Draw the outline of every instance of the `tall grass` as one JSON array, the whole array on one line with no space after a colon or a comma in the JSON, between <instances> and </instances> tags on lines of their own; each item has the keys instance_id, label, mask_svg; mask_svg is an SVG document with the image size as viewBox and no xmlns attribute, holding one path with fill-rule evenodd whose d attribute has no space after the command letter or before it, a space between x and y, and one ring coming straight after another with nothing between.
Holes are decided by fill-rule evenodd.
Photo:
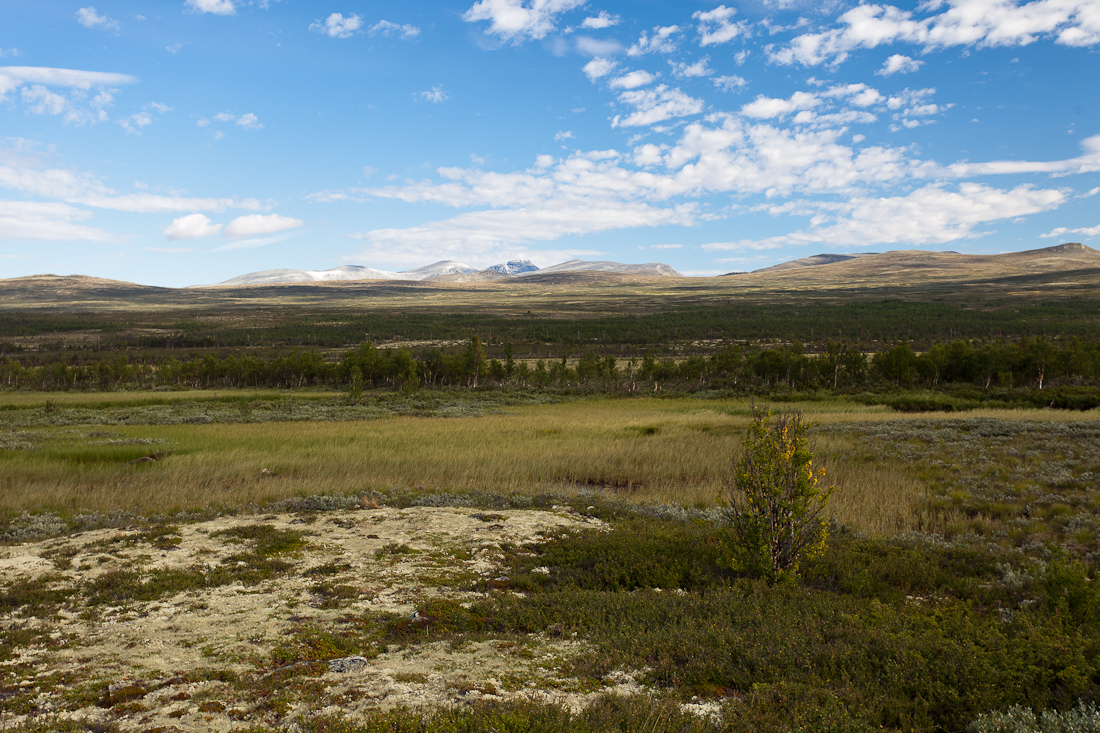
<instances>
[{"instance_id":1,"label":"tall grass","mask_svg":"<svg viewBox=\"0 0 1100 733\"><path fill-rule=\"evenodd\" d=\"M689 400L597 400L561 404L509 407L507 414L445 419L395 417L353 422L287 422L192 425L111 426L98 432L72 427L34 429L27 439L35 449L0 451L0 510L7 518L22 511L74 513L126 510L155 514L210 507L262 504L300 494L345 493L398 486L455 491L476 490L523 494L606 492L629 501L714 507L747 420L747 403ZM828 453L841 449L844 438L828 437L822 460L830 476L841 486L833 505L838 520L871 534L894 534L911 527L913 501L920 496L919 484L884 466L830 462ZM882 408L827 404L822 420L879 414ZM130 463L150 454L156 461Z\"/></svg>"}]
</instances>

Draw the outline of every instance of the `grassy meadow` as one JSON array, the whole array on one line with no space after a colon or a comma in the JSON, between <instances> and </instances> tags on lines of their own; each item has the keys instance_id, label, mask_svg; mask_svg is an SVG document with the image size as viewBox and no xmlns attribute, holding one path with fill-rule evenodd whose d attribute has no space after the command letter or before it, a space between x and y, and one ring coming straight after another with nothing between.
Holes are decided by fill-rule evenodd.
<instances>
[{"instance_id":1,"label":"grassy meadow","mask_svg":"<svg viewBox=\"0 0 1100 733\"><path fill-rule=\"evenodd\" d=\"M506 494L608 494L630 502L712 508L723 485L750 411L748 402L677 399L587 399L551 404L470 403L464 408L471 416L427 417L396 414L356 420L363 406L337 401L334 409L347 411L351 420L305 420L325 395L303 401L264 401L262 394L226 403L194 396L183 419L214 415L234 422L127 425L137 406L168 423L184 408L170 402L152 403L139 393L102 395L99 410L92 395L74 395L46 410L43 399L27 405L21 394L4 416L22 417L21 426L0 433L10 450L0 451L0 512L9 519L22 512L105 513L122 509L149 515L267 503L304 494L346 494L397 487L446 492L485 491ZM838 521L869 534L886 535L917 529L917 504L922 497L920 484L896 468L868 462L831 461L829 455L848 447L852 440L830 433L819 437L820 459L831 481L843 486L833 505ZM891 417L885 408L835 402L784 406L804 410L821 425ZM433 414L455 414L440 405ZM270 422L272 412L286 419Z\"/></svg>"}]
</instances>

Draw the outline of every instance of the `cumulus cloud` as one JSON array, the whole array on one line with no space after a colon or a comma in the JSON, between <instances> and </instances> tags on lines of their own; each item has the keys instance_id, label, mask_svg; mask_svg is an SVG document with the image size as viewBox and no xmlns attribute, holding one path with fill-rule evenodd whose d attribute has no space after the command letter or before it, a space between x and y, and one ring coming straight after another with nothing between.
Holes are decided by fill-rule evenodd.
<instances>
[{"instance_id":1,"label":"cumulus cloud","mask_svg":"<svg viewBox=\"0 0 1100 733\"><path fill-rule=\"evenodd\" d=\"M740 111L742 115L758 119L765 119L783 117L793 112L812 109L820 104L820 99L814 94L800 91L794 93L789 99L770 98L760 94L754 101L743 106Z\"/></svg>"},{"instance_id":2,"label":"cumulus cloud","mask_svg":"<svg viewBox=\"0 0 1100 733\"><path fill-rule=\"evenodd\" d=\"M692 17L698 21L699 44L703 47L726 43L747 30L745 24L731 22L736 12L733 8L728 8L724 5L720 5L712 10L695 12Z\"/></svg>"},{"instance_id":3,"label":"cumulus cloud","mask_svg":"<svg viewBox=\"0 0 1100 733\"><path fill-rule=\"evenodd\" d=\"M118 21L107 16L98 14L93 5L77 10L76 17L78 23L86 28L92 29L99 28L106 30L118 32L120 25Z\"/></svg>"},{"instance_id":4,"label":"cumulus cloud","mask_svg":"<svg viewBox=\"0 0 1100 733\"><path fill-rule=\"evenodd\" d=\"M113 235L102 230L76 223L93 217L90 212L66 204L20 201L0 201L0 241L88 241L99 242L111 240Z\"/></svg>"},{"instance_id":5,"label":"cumulus cloud","mask_svg":"<svg viewBox=\"0 0 1100 733\"><path fill-rule=\"evenodd\" d=\"M441 103L450 98L448 93L444 92L442 85L432 87L431 91L422 91L413 95L424 101L431 103Z\"/></svg>"},{"instance_id":6,"label":"cumulus cloud","mask_svg":"<svg viewBox=\"0 0 1100 733\"><path fill-rule=\"evenodd\" d=\"M554 135L554 140L559 142L570 139L574 139L574 133L571 131L560 131ZM539 156L541 160L544 156Z\"/></svg>"},{"instance_id":7,"label":"cumulus cloud","mask_svg":"<svg viewBox=\"0 0 1100 733\"><path fill-rule=\"evenodd\" d=\"M333 12L324 21L316 20L308 27L310 31L326 34L333 38L349 38L362 28L363 23L360 15L352 14L345 18L341 13Z\"/></svg>"},{"instance_id":8,"label":"cumulus cloud","mask_svg":"<svg viewBox=\"0 0 1100 733\"><path fill-rule=\"evenodd\" d=\"M263 129L263 124L259 122L258 117L253 113L246 113L238 118L235 123L237 125L249 130L259 129Z\"/></svg>"},{"instance_id":9,"label":"cumulus cloud","mask_svg":"<svg viewBox=\"0 0 1100 733\"><path fill-rule=\"evenodd\" d=\"M608 86L613 89L632 89L652 83L657 78L644 70L635 70L611 80Z\"/></svg>"},{"instance_id":10,"label":"cumulus cloud","mask_svg":"<svg viewBox=\"0 0 1100 733\"><path fill-rule=\"evenodd\" d=\"M304 221L275 214L264 215L258 214L253 214L235 218L227 225L224 231L224 237L235 239L276 233L304 226Z\"/></svg>"},{"instance_id":11,"label":"cumulus cloud","mask_svg":"<svg viewBox=\"0 0 1100 733\"><path fill-rule=\"evenodd\" d=\"M748 81L742 77L735 75L729 75L716 77L711 80L717 89L727 92L732 91L739 91L748 85Z\"/></svg>"},{"instance_id":12,"label":"cumulus cloud","mask_svg":"<svg viewBox=\"0 0 1100 733\"><path fill-rule=\"evenodd\" d=\"M704 77L712 74L713 70L708 67L709 57L705 57L692 64L684 62L678 62L670 60L669 63L672 68L674 76L681 78Z\"/></svg>"},{"instance_id":13,"label":"cumulus cloud","mask_svg":"<svg viewBox=\"0 0 1100 733\"><path fill-rule=\"evenodd\" d=\"M882 68L874 73L877 75L884 76L890 76L897 73L906 74L916 72L924 62L915 60L907 56L899 54L893 54L884 63Z\"/></svg>"},{"instance_id":14,"label":"cumulus cloud","mask_svg":"<svg viewBox=\"0 0 1100 733\"><path fill-rule=\"evenodd\" d=\"M234 15L236 11L236 7L231 0L186 0L185 4L185 8L191 12L198 13L208 13L216 15Z\"/></svg>"},{"instance_id":15,"label":"cumulus cloud","mask_svg":"<svg viewBox=\"0 0 1100 733\"><path fill-rule=\"evenodd\" d=\"M221 225L212 223L210 219L202 214L196 213L174 219L163 231L167 239L174 240L199 238L217 234L221 229Z\"/></svg>"},{"instance_id":16,"label":"cumulus cloud","mask_svg":"<svg viewBox=\"0 0 1100 733\"><path fill-rule=\"evenodd\" d=\"M625 117L616 115L612 122L612 127L625 127L651 125L670 119L683 117L701 113L704 108L703 101L690 96L679 89L670 88L666 85L660 85L652 89L627 91L620 94L619 101L634 107L635 111Z\"/></svg>"},{"instance_id":17,"label":"cumulus cloud","mask_svg":"<svg viewBox=\"0 0 1100 733\"><path fill-rule=\"evenodd\" d=\"M1093 0L1034 0L1022 4L1011 0L934 0L923 4L917 10L938 10L948 5L947 11L918 19L912 12L888 5L860 4L839 17L840 27L796 37L787 45L771 51L772 60L784 64L800 64L808 66L843 63L856 49L871 49L883 45L902 42L920 46L924 52L958 46L994 47L1027 45L1046 37L1061 45L1084 47L1100 44L1100 15Z\"/></svg>"},{"instance_id":18,"label":"cumulus cloud","mask_svg":"<svg viewBox=\"0 0 1100 733\"><path fill-rule=\"evenodd\" d=\"M421 31L419 27L409 24L398 24L382 19L368 30L371 36L380 34L386 37L397 36L404 40L409 40L418 36Z\"/></svg>"},{"instance_id":19,"label":"cumulus cloud","mask_svg":"<svg viewBox=\"0 0 1100 733\"><path fill-rule=\"evenodd\" d=\"M597 57L588 62L582 69L591 82L609 74L616 68L618 64L615 60L599 57Z\"/></svg>"},{"instance_id":20,"label":"cumulus cloud","mask_svg":"<svg viewBox=\"0 0 1100 733\"><path fill-rule=\"evenodd\" d=\"M667 54L676 51L677 43L674 37L681 30L679 26L673 25L664 27L654 27L652 37L644 30L638 41L627 50L628 55L634 57L656 52Z\"/></svg>"},{"instance_id":21,"label":"cumulus cloud","mask_svg":"<svg viewBox=\"0 0 1100 733\"><path fill-rule=\"evenodd\" d=\"M602 29L614 26L619 24L621 20L620 15L611 15L606 11L600 11L597 16L585 18L580 27L583 29Z\"/></svg>"},{"instance_id":22,"label":"cumulus cloud","mask_svg":"<svg viewBox=\"0 0 1100 733\"><path fill-rule=\"evenodd\" d=\"M556 17L562 13L585 4L583 0L496 0L479 0L462 17L467 22L489 21L490 25L484 33L497 36L504 41L519 43L525 40L537 40L545 37L556 28Z\"/></svg>"}]
</instances>

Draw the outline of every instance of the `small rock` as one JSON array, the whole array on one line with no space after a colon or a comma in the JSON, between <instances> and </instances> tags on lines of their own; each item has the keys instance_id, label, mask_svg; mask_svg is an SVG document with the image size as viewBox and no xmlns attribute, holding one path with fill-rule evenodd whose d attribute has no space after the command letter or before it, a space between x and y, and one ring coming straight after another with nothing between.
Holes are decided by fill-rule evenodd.
<instances>
[{"instance_id":1,"label":"small rock","mask_svg":"<svg viewBox=\"0 0 1100 733\"><path fill-rule=\"evenodd\" d=\"M360 669L368 664L368 660L364 657L360 656L351 656L349 657L334 659L328 661L329 672L338 673L345 673Z\"/></svg>"}]
</instances>

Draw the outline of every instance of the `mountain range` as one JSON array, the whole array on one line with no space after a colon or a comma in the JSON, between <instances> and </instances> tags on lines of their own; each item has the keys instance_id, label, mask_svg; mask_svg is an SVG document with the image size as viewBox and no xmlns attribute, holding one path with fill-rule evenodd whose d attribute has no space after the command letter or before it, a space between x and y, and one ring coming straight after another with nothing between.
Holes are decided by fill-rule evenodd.
<instances>
[{"instance_id":1,"label":"mountain range","mask_svg":"<svg viewBox=\"0 0 1100 733\"><path fill-rule=\"evenodd\" d=\"M194 287L229 287L247 285L362 280L390 280L446 282L464 282L494 280L536 274L571 272L606 272L646 276L681 277L680 273L670 266L662 263L628 264L606 261L593 262L575 259L541 269L528 260L514 260L479 270L459 262L447 260L405 271L395 272L360 266L349 265L321 271L286 269L265 270L242 275L220 283Z\"/></svg>"}]
</instances>

